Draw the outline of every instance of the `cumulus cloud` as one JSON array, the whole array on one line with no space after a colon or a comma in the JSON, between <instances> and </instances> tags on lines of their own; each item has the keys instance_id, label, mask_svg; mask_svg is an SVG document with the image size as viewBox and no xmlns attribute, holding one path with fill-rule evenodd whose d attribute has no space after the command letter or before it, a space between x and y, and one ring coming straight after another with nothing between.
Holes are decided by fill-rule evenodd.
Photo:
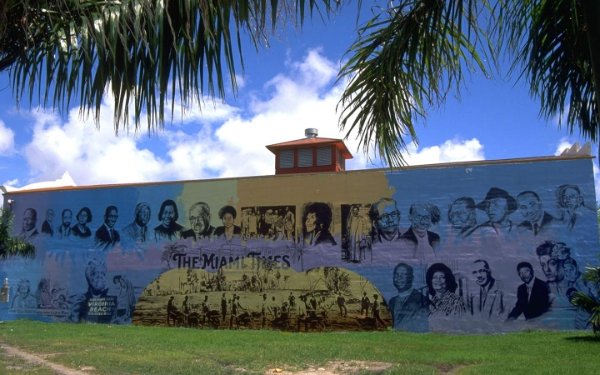
<instances>
[{"instance_id":1,"label":"cumulus cloud","mask_svg":"<svg viewBox=\"0 0 600 375\"><path fill-rule=\"evenodd\" d=\"M559 156L561 153L567 149L571 148L571 147L573 144L568 139L563 137L564 138L561 138L555 150L554 154L555 156Z\"/></svg>"},{"instance_id":2,"label":"cumulus cloud","mask_svg":"<svg viewBox=\"0 0 600 375\"><path fill-rule=\"evenodd\" d=\"M79 117L77 109L72 110L66 123L61 123L58 117L42 112L36 112L32 140L24 149L24 154L28 162L32 178L37 181L53 179L68 171L79 184L91 184L111 182L124 182L145 181L149 178L155 177L157 170L160 166L160 160L151 151L137 148L135 137L126 135L115 136L108 106L105 103L99 129L92 123Z\"/></svg>"},{"instance_id":3,"label":"cumulus cloud","mask_svg":"<svg viewBox=\"0 0 600 375\"><path fill-rule=\"evenodd\" d=\"M334 85L336 74L335 64L325 58L316 50L310 50L302 61L289 63L287 73L275 75L261 90L261 95L250 93L251 100L237 106L207 99L198 106L185 108L176 102L174 125L154 134L151 142L145 142L144 137L121 132L115 137L112 117L113 103L110 97L103 103L99 129L89 120L81 119L78 107L71 111L66 122L61 122L57 116L43 111L33 112L33 137L24 149L24 155L29 165L31 181L52 180L68 171L78 184L118 183L274 174L274 156L266 149L265 145L302 138L306 127L317 127L322 137L343 138L337 124L338 119L335 108L342 88ZM346 164L348 169L366 168L369 159L357 150L356 141L348 140L347 145L355 158ZM143 146L153 142L161 142L160 148Z\"/></svg>"},{"instance_id":4,"label":"cumulus cloud","mask_svg":"<svg viewBox=\"0 0 600 375\"><path fill-rule=\"evenodd\" d=\"M14 151L14 133L11 128L6 127L4 122L0 119L0 156L9 155Z\"/></svg>"},{"instance_id":5,"label":"cumulus cloud","mask_svg":"<svg viewBox=\"0 0 600 375\"><path fill-rule=\"evenodd\" d=\"M444 144L420 148L412 143L408 145L408 154L404 157L408 165L418 165L453 162L466 161L485 160L484 147L477 138L468 140L454 139L445 141Z\"/></svg>"},{"instance_id":6,"label":"cumulus cloud","mask_svg":"<svg viewBox=\"0 0 600 375\"><path fill-rule=\"evenodd\" d=\"M9 181L4 184L5 189L10 192L10 191L25 190L47 188L53 188L71 186L76 186L74 181L68 172L65 172L61 177L55 180L50 181L46 181L36 182L30 184L19 188L15 187L15 184L19 182L17 180Z\"/></svg>"},{"instance_id":7,"label":"cumulus cloud","mask_svg":"<svg viewBox=\"0 0 600 375\"><path fill-rule=\"evenodd\" d=\"M73 109L65 122L51 113L38 111L31 113L34 120L32 140L24 147L23 154L30 168L31 182L57 179L67 171L78 185L156 181L274 174L275 156L266 149L266 145L303 138L305 128L318 128L320 137L342 139L345 135L339 130L336 109L343 87L336 85L336 64L322 56L318 50L309 50L302 61L288 63L288 71L274 76L259 92L244 92L239 102L224 103L207 99L198 107L185 108L176 102L174 126L169 126L151 136L121 132L115 137L113 122L113 102L109 96L103 104L99 129L89 120L81 119L78 108ZM449 140L440 145L418 148L411 146L407 160L411 165L483 159L483 147L476 138L469 140ZM366 155L358 147L358 143L352 136L345 142L354 158L346 163L347 169L364 169L378 162L373 155Z\"/></svg>"}]
</instances>

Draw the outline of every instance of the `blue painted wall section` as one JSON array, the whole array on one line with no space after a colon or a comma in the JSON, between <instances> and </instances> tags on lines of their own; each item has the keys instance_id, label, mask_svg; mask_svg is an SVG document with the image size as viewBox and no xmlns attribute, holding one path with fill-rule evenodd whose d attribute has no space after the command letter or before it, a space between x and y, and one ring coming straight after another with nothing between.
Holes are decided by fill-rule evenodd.
<instances>
[{"instance_id":1,"label":"blue painted wall section","mask_svg":"<svg viewBox=\"0 0 600 375\"><path fill-rule=\"evenodd\" d=\"M280 329L289 331L394 329L411 331L498 332L531 329L589 329L589 316L569 302L577 290L599 299L598 285L592 285L581 278L586 266L599 264L598 225L592 163L590 158L541 158L535 159L453 164L393 170L370 170L330 174L314 174L81 188L7 193L15 219L14 234L29 239L36 247L35 259L10 258L0 262L0 277L9 281L10 302L0 304L0 320L27 318L56 321L224 328Z\"/></svg>"}]
</instances>

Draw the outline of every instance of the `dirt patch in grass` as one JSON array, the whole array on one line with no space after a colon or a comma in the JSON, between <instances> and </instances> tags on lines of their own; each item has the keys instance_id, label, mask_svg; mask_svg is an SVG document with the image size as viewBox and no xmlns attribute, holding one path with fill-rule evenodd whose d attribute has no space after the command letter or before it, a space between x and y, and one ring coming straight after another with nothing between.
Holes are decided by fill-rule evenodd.
<instances>
[{"instance_id":1,"label":"dirt patch in grass","mask_svg":"<svg viewBox=\"0 0 600 375\"><path fill-rule=\"evenodd\" d=\"M286 370L278 368L274 368L268 369L265 373L265 375L328 375L351 374L363 373L367 372L372 373L380 373L392 367L393 363L380 362L358 361L332 361L323 366L317 367L310 367L307 369L295 371Z\"/></svg>"},{"instance_id":2,"label":"dirt patch in grass","mask_svg":"<svg viewBox=\"0 0 600 375\"><path fill-rule=\"evenodd\" d=\"M1 344L0 348L6 355L19 357L24 361L29 364L37 366L43 366L52 370L55 374L64 375L89 375L88 371L96 370L92 367L87 367L80 370L73 369L47 360L43 358L44 356L27 352L5 344ZM10 370L20 370L11 368Z\"/></svg>"},{"instance_id":3,"label":"dirt patch in grass","mask_svg":"<svg viewBox=\"0 0 600 375\"><path fill-rule=\"evenodd\" d=\"M323 366L315 367L310 367L306 369L295 371L287 370L279 368L273 368L266 370L265 375L330 375L347 374L349 375L368 372L375 374L383 372L393 366L393 364L384 362L354 361L332 361ZM92 367L83 367L79 369L74 369L49 361L48 359L59 353L42 354L30 353L9 345L4 344L0 344L0 348L5 356L11 356L18 357L25 365L40 366L47 368L59 375L88 375L96 369ZM6 369L18 371L23 369L16 367L11 367ZM244 372L242 368L237 370Z\"/></svg>"}]
</instances>

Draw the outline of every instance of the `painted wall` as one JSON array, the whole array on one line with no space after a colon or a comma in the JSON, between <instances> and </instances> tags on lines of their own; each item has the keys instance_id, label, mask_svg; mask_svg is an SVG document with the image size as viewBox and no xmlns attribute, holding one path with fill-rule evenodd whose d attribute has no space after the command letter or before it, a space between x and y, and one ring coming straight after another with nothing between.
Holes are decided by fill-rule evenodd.
<instances>
[{"instance_id":1,"label":"painted wall","mask_svg":"<svg viewBox=\"0 0 600 375\"><path fill-rule=\"evenodd\" d=\"M35 259L13 258L0 262L0 277L10 280L10 302L0 304L0 319L34 318L39 320L226 328L249 327L296 331L397 329L415 331L508 331L536 328L559 329L587 329L588 315L572 306L568 297L577 290L598 298L598 286L586 283L580 276L586 265L598 264L598 230L591 159L545 159L433 166L399 170L370 170L333 174L311 174L137 185L126 185L8 194L15 217L15 234L29 238L38 247Z\"/></svg>"}]
</instances>

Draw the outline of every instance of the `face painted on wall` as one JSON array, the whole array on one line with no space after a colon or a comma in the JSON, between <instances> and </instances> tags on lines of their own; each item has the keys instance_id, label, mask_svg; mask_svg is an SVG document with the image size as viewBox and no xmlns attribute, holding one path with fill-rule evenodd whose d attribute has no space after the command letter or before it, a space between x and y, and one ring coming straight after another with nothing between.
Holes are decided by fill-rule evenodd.
<instances>
[{"instance_id":1,"label":"face painted on wall","mask_svg":"<svg viewBox=\"0 0 600 375\"><path fill-rule=\"evenodd\" d=\"M395 233L398 229L400 218L400 213L397 209L395 205L390 202L388 204L382 205L379 209L379 216L376 222L376 226L379 231L385 233Z\"/></svg>"},{"instance_id":2,"label":"face painted on wall","mask_svg":"<svg viewBox=\"0 0 600 375\"><path fill-rule=\"evenodd\" d=\"M203 233L208 227L208 219L202 207L200 206L196 206L191 209L189 213L189 219L192 229L196 233Z\"/></svg>"},{"instance_id":3,"label":"face painted on wall","mask_svg":"<svg viewBox=\"0 0 600 375\"><path fill-rule=\"evenodd\" d=\"M404 292L412 287L412 278L411 273L405 266L401 266L396 268L393 277L393 281L394 285L399 292Z\"/></svg>"},{"instance_id":4,"label":"face painted on wall","mask_svg":"<svg viewBox=\"0 0 600 375\"><path fill-rule=\"evenodd\" d=\"M317 218L315 213L310 211L307 215L305 222L306 227L306 231L310 233L310 232L314 232L316 230Z\"/></svg>"},{"instance_id":5,"label":"face painted on wall","mask_svg":"<svg viewBox=\"0 0 600 375\"><path fill-rule=\"evenodd\" d=\"M431 215L429 211L425 206L420 205L414 207L410 215L411 224L414 229L419 232L425 232L431 227L432 221Z\"/></svg>"},{"instance_id":6,"label":"face painted on wall","mask_svg":"<svg viewBox=\"0 0 600 375\"><path fill-rule=\"evenodd\" d=\"M488 201L486 212L491 222L502 222L507 217L508 213L508 206L506 198L493 198Z\"/></svg>"},{"instance_id":7,"label":"face painted on wall","mask_svg":"<svg viewBox=\"0 0 600 375\"><path fill-rule=\"evenodd\" d=\"M580 193L576 190L572 188L567 188L564 193L564 202L567 208L573 210L577 208L581 205L582 199Z\"/></svg>"},{"instance_id":8,"label":"face painted on wall","mask_svg":"<svg viewBox=\"0 0 600 375\"><path fill-rule=\"evenodd\" d=\"M538 222L541 218L543 213L541 202L532 194L524 194L517 197L518 209L524 219L532 223Z\"/></svg>"},{"instance_id":9,"label":"face painted on wall","mask_svg":"<svg viewBox=\"0 0 600 375\"><path fill-rule=\"evenodd\" d=\"M36 222L36 215L32 209L26 209L24 213L23 219L23 223L22 227L24 231L29 231L34 229Z\"/></svg>"},{"instance_id":10,"label":"face painted on wall","mask_svg":"<svg viewBox=\"0 0 600 375\"><path fill-rule=\"evenodd\" d=\"M485 266L485 263L481 262L478 262L474 264L474 269L472 273L475 279L475 282L480 286L484 286L488 284L490 280L490 276L489 271Z\"/></svg>"},{"instance_id":11,"label":"face painted on wall","mask_svg":"<svg viewBox=\"0 0 600 375\"><path fill-rule=\"evenodd\" d=\"M175 213L175 208L171 205L165 205L163 211L162 221L162 225L166 227L170 227L174 221Z\"/></svg>"},{"instance_id":12,"label":"face painted on wall","mask_svg":"<svg viewBox=\"0 0 600 375\"><path fill-rule=\"evenodd\" d=\"M453 228L457 229L461 229L471 225L474 220L474 216L475 214L474 209L469 209L465 202L460 201L453 204L450 209L449 217Z\"/></svg>"},{"instance_id":13,"label":"face painted on wall","mask_svg":"<svg viewBox=\"0 0 600 375\"><path fill-rule=\"evenodd\" d=\"M51 209L50 209L46 211L46 221L48 221L48 223L52 223L55 215L54 211Z\"/></svg>"},{"instance_id":14,"label":"face painted on wall","mask_svg":"<svg viewBox=\"0 0 600 375\"><path fill-rule=\"evenodd\" d=\"M226 228L230 228L234 226L234 218L232 214L230 213L225 213L222 218L223 226Z\"/></svg>"},{"instance_id":15,"label":"face painted on wall","mask_svg":"<svg viewBox=\"0 0 600 375\"><path fill-rule=\"evenodd\" d=\"M149 207L145 206L142 206L138 212L136 218L136 223L140 226L145 226L148 224L151 215Z\"/></svg>"},{"instance_id":16,"label":"face painted on wall","mask_svg":"<svg viewBox=\"0 0 600 375\"><path fill-rule=\"evenodd\" d=\"M519 276L522 281L527 284L528 283L533 279L533 271L528 267L521 267L518 271Z\"/></svg>"},{"instance_id":17,"label":"face painted on wall","mask_svg":"<svg viewBox=\"0 0 600 375\"><path fill-rule=\"evenodd\" d=\"M86 273L86 276L89 286L92 290L92 292L98 293L106 289L106 268L101 264L97 264L95 265L90 265Z\"/></svg>"},{"instance_id":18,"label":"face painted on wall","mask_svg":"<svg viewBox=\"0 0 600 375\"><path fill-rule=\"evenodd\" d=\"M72 217L72 212L69 210L67 210L62 213L62 222L63 226L68 227L71 225Z\"/></svg>"},{"instance_id":19,"label":"face painted on wall","mask_svg":"<svg viewBox=\"0 0 600 375\"><path fill-rule=\"evenodd\" d=\"M446 277L443 271L438 271L433 274L431 283L432 287L436 293L437 294L442 294L446 292L447 288L446 281Z\"/></svg>"},{"instance_id":20,"label":"face painted on wall","mask_svg":"<svg viewBox=\"0 0 600 375\"><path fill-rule=\"evenodd\" d=\"M109 228L113 228L118 218L118 213L116 209L111 209L108 213L105 218L105 222L106 224Z\"/></svg>"},{"instance_id":21,"label":"face painted on wall","mask_svg":"<svg viewBox=\"0 0 600 375\"><path fill-rule=\"evenodd\" d=\"M88 215L86 211L84 210L80 212L77 218L79 224L84 225L86 225L88 221Z\"/></svg>"},{"instance_id":22,"label":"face painted on wall","mask_svg":"<svg viewBox=\"0 0 600 375\"><path fill-rule=\"evenodd\" d=\"M565 262L563 266L564 274L565 279L571 282L575 282L578 278L579 276L579 272L577 268L573 263L569 262Z\"/></svg>"},{"instance_id":23,"label":"face painted on wall","mask_svg":"<svg viewBox=\"0 0 600 375\"><path fill-rule=\"evenodd\" d=\"M549 282L557 282L562 280L562 273L560 269L560 265L558 261L554 259L547 255L543 255L539 257L540 265L543 271L545 276Z\"/></svg>"},{"instance_id":24,"label":"face painted on wall","mask_svg":"<svg viewBox=\"0 0 600 375\"><path fill-rule=\"evenodd\" d=\"M27 280L24 280L20 281L17 287L17 290L20 295L24 295L29 294L30 290L29 281Z\"/></svg>"}]
</instances>

